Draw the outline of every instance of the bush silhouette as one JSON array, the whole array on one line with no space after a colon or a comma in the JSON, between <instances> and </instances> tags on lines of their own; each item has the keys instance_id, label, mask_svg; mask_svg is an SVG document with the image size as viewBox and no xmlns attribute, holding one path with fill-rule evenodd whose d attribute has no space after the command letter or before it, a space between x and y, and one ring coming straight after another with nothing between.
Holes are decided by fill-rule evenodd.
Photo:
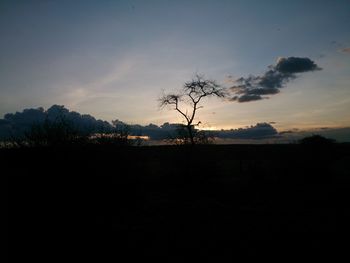
<instances>
[{"instance_id":1,"label":"bush silhouette","mask_svg":"<svg viewBox=\"0 0 350 263\"><path fill-rule=\"evenodd\" d=\"M330 145L336 142L334 139L326 138L320 135L313 135L304 138L299 141L300 144L305 145L315 146L324 145Z\"/></svg>"},{"instance_id":2,"label":"bush silhouette","mask_svg":"<svg viewBox=\"0 0 350 263\"><path fill-rule=\"evenodd\" d=\"M188 127L185 125L179 124L176 130L176 131L175 135L169 135L169 139L165 140L168 142L172 144L179 145L192 145L194 141L194 144L210 144L214 142L215 138L210 134L209 134L205 131L195 129L193 125L192 124L191 129L192 139L190 136L188 132Z\"/></svg>"},{"instance_id":3,"label":"bush silhouette","mask_svg":"<svg viewBox=\"0 0 350 263\"><path fill-rule=\"evenodd\" d=\"M87 135L82 133L70 122L63 118L59 118L54 121L47 119L42 123L35 123L30 127L29 131L25 132L24 137L24 144L30 146L49 146L62 145L74 143L81 143L87 139Z\"/></svg>"}]
</instances>

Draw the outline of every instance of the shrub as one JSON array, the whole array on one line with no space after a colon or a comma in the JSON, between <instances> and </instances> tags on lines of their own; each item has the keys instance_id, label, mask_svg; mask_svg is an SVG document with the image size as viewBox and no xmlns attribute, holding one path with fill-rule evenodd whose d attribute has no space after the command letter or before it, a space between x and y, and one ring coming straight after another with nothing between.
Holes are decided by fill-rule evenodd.
<instances>
[{"instance_id":1,"label":"shrub","mask_svg":"<svg viewBox=\"0 0 350 263\"><path fill-rule=\"evenodd\" d=\"M28 131L24 133L24 137L22 141L22 145L33 146L48 146L63 145L75 143L80 143L86 140L86 135L82 134L79 130L75 128L73 124L63 118L60 118L54 121L47 119L42 123L36 123L32 125ZM21 139L17 139L18 142Z\"/></svg>"},{"instance_id":2,"label":"shrub","mask_svg":"<svg viewBox=\"0 0 350 263\"><path fill-rule=\"evenodd\" d=\"M315 146L322 145L330 145L336 142L334 139L326 138L320 135L313 135L304 138L299 141L300 144L305 145Z\"/></svg>"}]
</instances>

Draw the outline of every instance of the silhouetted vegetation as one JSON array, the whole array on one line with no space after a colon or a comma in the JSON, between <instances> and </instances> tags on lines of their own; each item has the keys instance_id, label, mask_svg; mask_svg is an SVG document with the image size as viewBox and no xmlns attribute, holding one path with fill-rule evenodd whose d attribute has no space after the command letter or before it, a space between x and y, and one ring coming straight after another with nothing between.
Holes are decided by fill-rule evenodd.
<instances>
[{"instance_id":1,"label":"silhouetted vegetation","mask_svg":"<svg viewBox=\"0 0 350 263\"><path fill-rule=\"evenodd\" d=\"M111 123L100 120L96 120L93 116L72 111L70 111L63 106L53 105L47 111L42 108L30 109L25 109L21 112L11 113L5 114L4 119L0 119L0 147L10 147L14 145L20 145L26 135L38 133L34 130L41 126L48 126L56 122L63 119L67 123L80 135L87 136L99 135L101 143L106 143L109 139L103 134L108 134L115 133L114 138L119 140L123 135L117 133L123 133L124 126L127 127L129 137L134 139L129 141L133 145L138 145L142 140L142 136L157 144L165 142L179 144L177 143L190 143L190 139L187 126L180 123L172 123L166 122L161 125L151 124L145 125L133 124L129 124L119 120L115 120ZM298 142L298 138L304 137L307 132L298 132L288 131L279 132L269 123L263 122L237 129L223 130L199 130L197 124L191 127L195 143L205 142L207 137L209 142L214 142L213 138L224 139L247 139L247 143L252 142L251 140L259 140L272 139L285 142ZM340 142L349 141L349 128L323 128L322 130L318 130L317 133L325 137L337 138ZM45 120L49 125L44 124ZM41 143L34 143L37 145Z\"/></svg>"},{"instance_id":2,"label":"silhouetted vegetation","mask_svg":"<svg viewBox=\"0 0 350 263\"><path fill-rule=\"evenodd\" d=\"M315 146L330 145L335 143L336 141L336 140L328 138L322 137L324 136L318 135L317 134L315 135L309 136L302 139L298 142L304 145Z\"/></svg>"},{"instance_id":3,"label":"silhouetted vegetation","mask_svg":"<svg viewBox=\"0 0 350 263\"><path fill-rule=\"evenodd\" d=\"M176 129L176 133L170 134L166 141L167 142L171 144L178 145L183 145L204 144L212 144L215 140L214 134L208 131L201 130L195 129L192 125L192 130L191 132L192 136L192 140L189 134L187 126L179 124Z\"/></svg>"},{"instance_id":4,"label":"silhouetted vegetation","mask_svg":"<svg viewBox=\"0 0 350 263\"><path fill-rule=\"evenodd\" d=\"M72 123L63 118L60 118L53 121L47 119L42 123L37 123L32 125L28 132L26 131L21 144L33 147L42 146L50 146L65 145L75 143L81 143L86 140L86 134L82 134L76 129ZM18 144L22 137L16 140Z\"/></svg>"},{"instance_id":5,"label":"silhouetted vegetation","mask_svg":"<svg viewBox=\"0 0 350 263\"><path fill-rule=\"evenodd\" d=\"M220 97L222 98L226 96L226 90L218 84L213 80L208 80L200 75L196 75L195 78L190 81L185 83L182 89L179 93L171 93L162 95L159 99L160 107L173 106L176 111L185 119L186 123L185 127L186 127L188 134L187 138L189 138L191 144L194 145L196 142L194 131L195 131L195 126L197 126L201 123L200 121L196 124L192 124L196 116L197 110L198 110L204 107L200 105L202 99L209 97ZM181 103L184 103L190 106L190 110L185 109L180 106Z\"/></svg>"},{"instance_id":6,"label":"silhouetted vegetation","mask_svg":"<svg viewBox=\"0 0 350 263\"><path fill-rule=\"evenodd\" d=\"M195 147L162 146L158 147L76 147L69 148L39 147L12 149L0 149L0 162L3 174L7 175L9 194L9 237L11 244L30 257L36 255L38 246L49 254L69 255L74 254L94 256L100 259L113 253L132 255L136 250L140 256L152 255L163 256L178 255L179 251L189 250L199 254L227 255L233 257L241 250L260 254L270 250L301 252L310 251L310 243L314 249L330 251L343 245L347 250L347 244L343 242L350 217L348 210L350 199L350 188L349 145L336 144L321 155L311 154L301 144L287 145L199 145ZM61 249L62 243L67 247L67 251Z\"/></svg>"},{"instance_id":7,"label":"silhouetted vegetation","mask_svg":"<svg viewBox=\"0 0 350 263\"><path fill-rule=\"evenodd\" d=\"M42 123L33 123L28 130L24 131L24 136L12 137L8 143L15 147L30 147L69 146L97 145L104 146L127 146L136 145L138 146L142 144L142 140L137 138L132 140L129 138L130 134L130 129L128 125L115 122L113 122L114 127L104 132L102 131L95 133L91 133L91 131L83 129L79 129L74 122L68 120L63 116L58 116L54 121L47 118Z\"/></svg>"},{"instance_id":8,"label":"silhouetted vegetation","mask_svg":"<svg viewBox=\"0 0 350 263\"><path fill-rule=\"evenodd\" d=\"M4 119L0 120L0 140L5 141L12 140L19 144L24 140L26 140L27 144L36 145L45 145L58 144L62 142L72 142L92 134L97 133L111 132L113 130L113 126L106 121L98 120L87 114L81 114L74 111L70 111L63 106L58 105L54 105L45 111L43 108L31 109L26 109L21 112L11 113L5 114Z\"/></svg>"},{"instance_id":9,"label":"silhouetted vegetation","mask_svg":"<svg viewBox=\"0 0 350 263\"><path fill-rule=\"evenodd\" d=\"M102 146L140 146L142 143L142 139L138 138L132 139L129 138L130 134L130 127L127 125L118 121L113 121L114 128L113 131L105 133L97 133L90 137L89 142L95 144Z\"/></svg>"}]
</instances>

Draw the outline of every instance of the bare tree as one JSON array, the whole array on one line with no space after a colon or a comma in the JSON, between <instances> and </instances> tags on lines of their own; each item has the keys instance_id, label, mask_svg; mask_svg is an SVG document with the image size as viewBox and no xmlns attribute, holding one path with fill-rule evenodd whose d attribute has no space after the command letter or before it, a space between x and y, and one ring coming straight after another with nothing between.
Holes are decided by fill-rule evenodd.
<instances>
[{"instance_id":1,"label":"bare tree","mask_svg":"<svg viewBox=\"0 0 350 263\"><path fill-rule=\"evenodd\" d=\"M204 76L198 74L190 81L185 83L183 87L180 92L176 93L163 94L159 99L160 107L163 108L169 106L175 110L185 119L186 123L185 127L187 129L191 144L193 145L195 144L194 135L194 126L198 126L201 122L197 122L197 124L193 124L198 109L204 108L200 104L203 98L210 97L217 97L224 98L226 95L226 90L221 85L217 84L215 80L209 80L204 78Z\"/></svg>"}]
</instances>

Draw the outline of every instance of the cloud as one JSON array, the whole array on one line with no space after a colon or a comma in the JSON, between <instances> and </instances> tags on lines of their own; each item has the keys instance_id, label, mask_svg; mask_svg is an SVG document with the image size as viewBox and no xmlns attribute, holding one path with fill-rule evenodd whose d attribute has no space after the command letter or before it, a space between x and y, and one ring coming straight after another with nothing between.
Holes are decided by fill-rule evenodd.
<instances>
[{"instance_id":1,"label":"cloud","mask_svg":"<svg viewBox=\"0 0 350 263\"><path fill-rule=\"evenodd\" d=\"M63 106L58 105L54 105L45 111L43 108L31 109L26 109L21 112L11 113L5 114L4 119L0 119L0 139L7 139L13 137L20 137L24 135L34 124L42 124L47 120L53 122L59 121L63 119L71 124L79 133L84 134L89 134L102 131L108 131L112 129L112 125L105 121L97 120L90 115L77 113L79 112L70 111Z\"/></svg>"},{"instance_id":2,"label":"cloud","mask_svg":"<svg viewBox=\"0 0 350 263\"><path fill-rule=\"evenodd\" d=\"M346 48L340 49L339 51L343 53L347 53L350 54L350 47L348 47Z\"/></svg>"},{"instance_id":3,"label":"cloud","mask_svg":"<svg viewBox=\"0 0 350 263\"><path fill-rule=\"evenodd\" d=\"M258 124L243 128L227 130L207 130L205 131L207 135L223 139L263 139L276 137L278 135L278 131L269 123L264 122ZM173 123L164 123L163 125L159 126L151 124L145 126L137 125L128 125L130 134L135 135L149 136L153 140L160 140L172 138L176 138L179 134L178 133L179 128L183 127L183 124ZM112 123L117 126L116 124L124 125L126 124L118 120Z\"/></svg>"},{"instance_id":4,"label":"cloud","mask_svg":"<svg viewBox=\"0 0 350 263\"><path fill-rule=\"evenodd\" d=\"M295 131L293 130L285 130L287 131L283 131L279 132L280 135L289 134L295 133Z\"/></svg>"},{"instance_id":5,"label":"cloud","mask_svg":"<svg viewBox=\"0 0 350 263\"><path fill-rule=\"evenodd\" d=\"M255 101L268 98L269 95L274 95L279 93L281 88L283 88L289 81L298 77L297 74L319 70L322 70L312 60L308 58L290 57L286 58L282 57L277 59L277 64L269 66L269 69L263 75L259 76L250 75L246 78L242 77L234 81L235 85L230 88L231 93L233 94L230 101L245 102Z\"/></svg>"},{"instance_id":6,"label":"cloud","mask_svg":"<svg viewBox=\"0 0 350 263\"><path fill-rule=\"evenodd\" d=\"M246 94L239 96L235 96L231 99L232 101L245 102L254 101L263 99L263 97L259 95L251 95Z\"/></svg>"},{"instance_id":7,"label":"cloud","mask_svg":"<svg viewBox=\"0 0 350 263\"><path fill-rule=\"evenodd\" d=\"M275 67L276 70L282 73L288 74L292 74L305 72L318 70L320 69L313 61L308 58L288 57L290 58L279 58Z\"/></svg>"},{"instance_id":8,"label":"cloud","mask_svg":"<svg viewBox=\"0 0 350 263\"><path fill-rule=\"evenodd\" d=\"M38 124L43 123L47 120L52 122L59 121L63 119L67 121L82 135L87 135L102 132L106 132L120 129L127 125L130 135L141 136L149 136L151 140L161 140L173 138L179 135L178 130L184 125L176 123L169 123L167 122L160 126L153 124L144 126L136 124L128 124L119 120L115 120L111 124L105 121L95 119L93 116L86 114L81 114L77 112L69 110L63 106L59 105L54 105L46 110L42 108L30 109L26 109L21 112L11 113L6 114L3 119L0 119L0 140L6 140L14 137L20 138L31 128L33 124ZM263 122L248 127L228 130L216 130L204 131L209 135L223 139L250 139L259 140L269 138L277 138L278 132L272 125L274 122L269 123Z\"/></svg>"},{"instance_id":9,"label":"cloud","mask_svg":"<svg viewBox=\"0 0 350 263\"><path fill-rule=\"evenodd\" d=\"M216 137L224 139L261 139L274 137L278 135L278 134L277 130L270 124L265 122L263 123L257 123L256 125L244 128L235 129L233 130L228 130L216 131L215 134Z\"/></svg>"}]
</instances>

